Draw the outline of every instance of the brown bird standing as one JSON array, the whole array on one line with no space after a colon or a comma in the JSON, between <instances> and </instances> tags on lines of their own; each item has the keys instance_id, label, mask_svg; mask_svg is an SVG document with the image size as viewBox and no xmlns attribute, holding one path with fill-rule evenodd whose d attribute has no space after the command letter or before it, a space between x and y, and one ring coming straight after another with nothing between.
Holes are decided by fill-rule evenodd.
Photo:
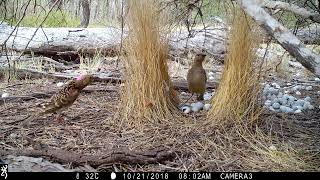
<instances>
[{"instance_id":1,"label":"brown bird standing","mask_svg":"<svg viewBox=\"0 0 320 180\"><path fill-rule=\"evenodd\" d=\"M191 98L193 95L194 94L199 94L199 96L197 98L198 102L199 101L203 100L203 96L206 88L206 83L207 79L206 72L203 67L202 64L202 63L204 60L206 55L202 53L198 53L200 54L196 54L192 67L189 70L187 75L188 87L189 90L192 94Z\"/></svg>"},{"instance_id":2,"label":"brown bird standing","mask_svg":"<svg viewBox=\"0 0 320 180\"><path fill-rule=\"evenodd\" d=\"M45 114L52 113L58 113L67 108L71 106L75 101L79 95L82 89L83 89L92 82L93 77L90 75L80 75L80 76L66 84L62 89L51 97L49 102L44 103L39 105L42 107L42 111L22 123L25 124L32 118L40 116ZM59 122L63 121L63 119L61 115L59 114L58 118L57 118Z\"/></svg>"}]
</instances>

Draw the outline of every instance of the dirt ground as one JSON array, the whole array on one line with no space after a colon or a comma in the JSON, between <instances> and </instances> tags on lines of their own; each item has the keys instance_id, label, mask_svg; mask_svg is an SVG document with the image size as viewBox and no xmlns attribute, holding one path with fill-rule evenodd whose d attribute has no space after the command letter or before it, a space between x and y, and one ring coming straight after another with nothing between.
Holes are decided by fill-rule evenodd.
<instances>
[{"instance_id":1,"label":"dirt ground","mask_svg":"<svg viewBox=\"0 0 320 180\"><path fill-rule=\"evenodd\" d=\"M28 128L20 128L13 122L24 118L37 111L35 104L46 99L34 99L26 101L10 102L0 105L1 141L1 150L13 150L33 147L24 137L26 136L51 148L58 148L82 154L102 154L116 148L127 148L133 150L143 150L161 145L170 149L176 153L176 157L172 160L163 164L145 165L129 165L119 164L115 166L111 165L102 165L94 168L100 171L112 171L116 168L128 171L181 171L186 170L195 171L199 170L206 171L233 170L269 170L265 165L255 168L243 165L242 152L231 151L233 138L224 137L224 133L214 129L210 132L204 130L201 122L207 117L205 111L195 114L181 115L180 119L185 119L181 122L172 118L172 123L165 125L154 125L141 131L134 129L128 129L119 125L114 115L117 111L119 100L119 91L111 92L100 90L104 87L113 87L119 89L118 85L94 83L90 88L101 89L97 92L83 93L74 104L64 112L65 122L61 124L56 119L56 115L51 114L35 118ZM319 107L304 113L288 115L289 114L264 112L261 116L259 126L264 133L278 138L279 142L284 141L298 151L309 152L319 152L320 144L320 120L319 122L320 112ZM27 95L36 92L42 92L57 91L56 81L49 79L14 82L15 86L7 87L1 87L12 95ZM313 92L305 92L313 99L315 104L319 104L319 94L315 94L320 88L316 87ZM319 169L315 164L314 170ZM270 144L274 144L272 138ZM304 170L299 168L293 170Z\"/></svg>"},{"instance_id":2,"label":"dirt ground","mask_svg":"<svg viewBox=\"0 0 320 180\"><path fill-rule=\"evenodd\" d=\"M302 96L309 95L312 99L312 104L317 104L314 109L298 114L273 113L265 110L259 118L258 131L254 129L245 130L251 132L241 136L236 128L223 129L207 129L202 123L206 118L206 112L192 113L187 115L182 113L177 117L169 119L169 123L152 124L141 130L124 127L120 124L116 115L119 103L119 84L103 83L94 82L88 89L98 89L100 90L82 93L75 103L69 108L63 112L65 120L64 124L56 121L56 115L50 114L35 118L27 128L18 127L19 121L37 112L36 104L49 98L38 98L22 101L6 102L0 105L0 149L5 151L29 148L34 148L32 144L24 138L26 137L54 149L60 149L83 154L103 154L117 148L126 148L132 150L144 150L154 147L163 146L173 151L175 156L172 160L156 164L103 164L94 168L99 171L200 171L234 171L238 170L267 171L320 171L320 165L319 155L320 149L320 97L317 93L320 89L319 85L315 85L313 91L302 91ZM17 80L7 84L3 79L0 89L13 95L26 96L36 92L46 93L47 92L58 91L57 80L49 79L35 79L33 80ZM71 169L76 167L69 163L62 165ZM184 100L188 98L189 94L179 97ZM285 81L276 81L280 84L285 84Z\"/></svg>"}]
</instances>

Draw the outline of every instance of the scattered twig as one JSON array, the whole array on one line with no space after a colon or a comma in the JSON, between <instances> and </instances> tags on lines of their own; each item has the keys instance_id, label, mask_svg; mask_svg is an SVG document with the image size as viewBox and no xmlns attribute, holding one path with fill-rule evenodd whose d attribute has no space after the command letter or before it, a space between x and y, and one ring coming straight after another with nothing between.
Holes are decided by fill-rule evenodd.
<instances>
[{"instance_id":1,"label":"scattered twig","mask_svg":"<svg viewBox=\"0 0 320 180\"><path fill-rule=\"evenodd\" d=\"M0 105L6 103L14 101L15 102L27 101L35 99L49 98L50 97L57 92L55 91L49 91L51 92L47 92L43 93L37 92L27 95L15 96L11 96L3 98L0 97ZM100 92L114 92L118 91L118 88L106 87L104 88L86 88L81 91L85 93Z\"/></svg>"},{"instance_id":2,"label":"scattered twig","mask_svg":"<svg viewBox=\"0 0 320 180\"><path fill-rule=\"evenodd\" d=\"M71 75L66 73L62 73L54 72L56 73L45 72L41 72L36 70L26 69L17 69L17 76L23 79L24 78L28 77L31 78L40 78L44 77L48 78L65 79L70 79L75 77L75 75ZM125 82L125 80L121 78L113 77L104 77L103 74L93 74L94 81L101 82L121 83ZM175 89L186 90L188 89L187 81L185 80L173 80L173 84L175 88ZM207 84L207 88L212 89L216 88L218 84L218 82L208 82Z\"/></svg>"}]
</instances>

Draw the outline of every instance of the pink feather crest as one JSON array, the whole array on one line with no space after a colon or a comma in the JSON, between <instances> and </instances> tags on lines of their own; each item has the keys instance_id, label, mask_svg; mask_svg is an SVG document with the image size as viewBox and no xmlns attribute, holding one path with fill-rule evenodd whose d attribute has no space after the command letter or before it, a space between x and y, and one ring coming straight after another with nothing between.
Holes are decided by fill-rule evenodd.
<instances>
[{"instance_id":1,"label":"pink feather crest","mask_svg":"<svg viewBox=\"0 0 320 180\"><path fill-rule=\"evenodd\" d=\"M80 75L76 77L76 80L81 80L84 76L85 75Z\"/></svg>"}]
</instances>

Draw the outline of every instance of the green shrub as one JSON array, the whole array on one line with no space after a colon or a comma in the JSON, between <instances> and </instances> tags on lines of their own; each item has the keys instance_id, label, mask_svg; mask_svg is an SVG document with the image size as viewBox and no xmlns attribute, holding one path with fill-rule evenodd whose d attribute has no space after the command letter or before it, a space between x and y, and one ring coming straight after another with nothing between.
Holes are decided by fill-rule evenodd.
<instances>
[{"instance_id":1,"label":"green shrub","mask_svg":"<svg viewBox=\"0 0 320 180\"><path fill-rule=\"evenodd\" d=\"M42 26L45 27L77 27L80 23L80 19L78 18L73 18L69 13L61 11L52 11L48 16L45 22L44 22ZM38 27L47 15L43 12L36 14L27 14L24 18L20 24L20 26L29 27ZM18 21L20 19L16 19L13 17L4 19L4 17L0 17L0 20L3 21L3 20L10 24L15 25Z\"/></svg>"}]
</instances>

